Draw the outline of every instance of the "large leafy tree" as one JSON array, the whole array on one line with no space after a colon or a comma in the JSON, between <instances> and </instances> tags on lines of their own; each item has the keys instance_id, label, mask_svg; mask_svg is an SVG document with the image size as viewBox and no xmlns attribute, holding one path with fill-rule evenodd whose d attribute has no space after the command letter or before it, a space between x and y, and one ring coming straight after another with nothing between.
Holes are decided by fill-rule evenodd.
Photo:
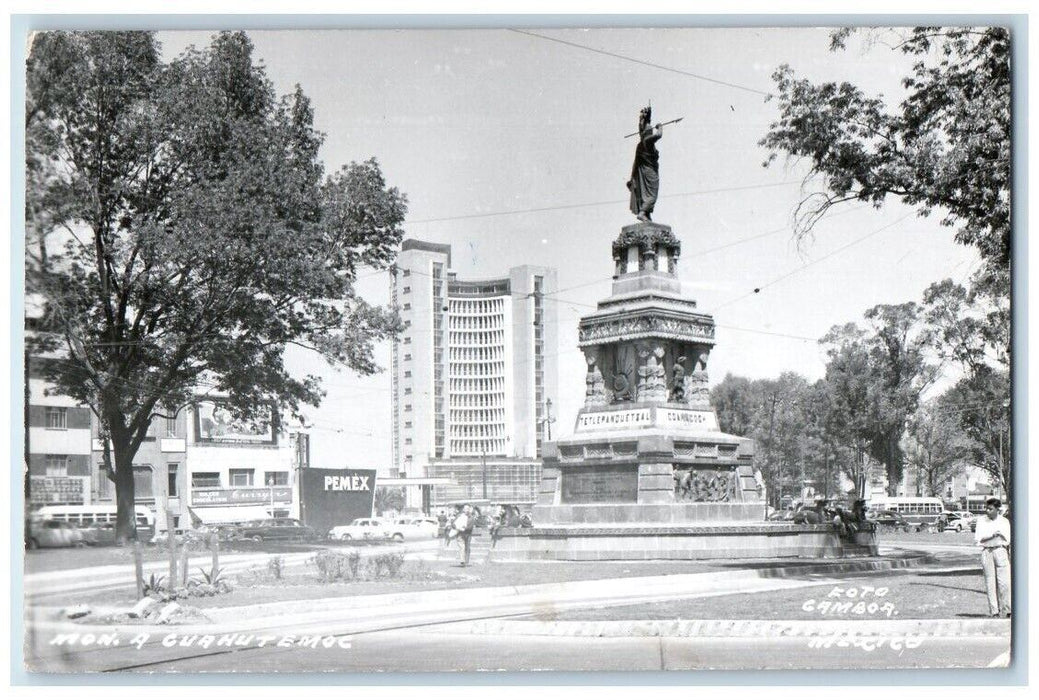
<instances>
[{"instance_id":1,"label":"large leafy tree","mask_svg":"<svg viewBox=\"0 0 1039 700\"><path fill-rule=\"evenodd\" d=\"M946 406L939 407L935 401L921 406L915 415L910 419L908 429L902 444L907 466L916 469L919 477L918 488L923 492L916 495L943 497L942 486L950 478L963 472L967 459L967 443L960 428L958 416Z\"/></svg>"},{"instance_id":2,"label":"large leafy tree","mask_svg":"<svg viewBox=\"0 0 1039 700\"><path fill-rule=\"evenodd\" d=\"M756 414L762 402L760 382L728 373L724 379L711 390L711 403L717 414L720 429L724 432L735 435L751 437L754 429Z\"/></svg>"},{"instance_id":3,"label":"large leafy tree","mask_svg":"<svg viewBox=\"0 0 1039 700\"><path fill-rule=\"evenodd\" d=\"M833 442L826 434L826 423L829 411L825 387L820 383L811 386L804 377L792 372L785 372L777 378L752 380L729 374L711 391L711 402L718 415L719 427L725 432L751 438L757 443L757 458L767 485L769 498L777 507L783 495L798 499L803 482L811 481L824 490L836 485L837 464Z\"/></svg>"},{"instance_id":4,"label":"large leafy tree","mask_svg":"<svg viewBox=\"0 0 1039 700\"><path fill-rule=\"evenodd\" d=\"M882 97L869 95L853 84L832 82L817 84L799 77L785 64L775 71L779 116L760 143L771 152L766 165L781 153L807 161L810 170L806 180L819 188L802 200L795 214L797 234L803 237L832 206L855 199L880 207L889 194L917 207L921 216L940 209L943 225L956 227L956 241L975 246L993 270L1010 269L1010 210L1011 96L1009 31L1000 27L919 27L896 36L894 49L914 59L910 73L903 80L904 100L893 110ZM842 50L850 30L840 30L833 35L831 49Z\"/></svg>"},{"instance_id":5,"label":"large leafy tree","mask_svg":"<svg viewBox=\"0 0 1039 700\"><path fill-rule=\"evenodd\" d=\"M1001 276L984 272L976 276L970 291L948 279L931 285L924 293L925 317L930 329L933 345L941 356L962 374L954 387L940 397L941 413L958 426L961 435L960 446L965 456L988 473L994 483L1001 485L1008 494L1010 485L1010 442L1011 433L1009 356L1010 338L1010 310L1008 297L1001 293Z\"/></svg>"},{"instance_id":6,"label":"large leafy tree","mask_svg":"<svg viewBox=\"0 0 1039 700\"><path fill-rule=\"evenodd\" d=\"M1012 491L1011 468L1011 403L1009 399L1010 376L1008 372L986 367L973 374L963 378L938 398L936 409L959 426L962 436L963 455L988 474L994 484L998 484L1009 497Z\"/></svg>"},{"instance_id":7,"label":"large leafy tree","mask_svg":"<svg viewBox=\"0 0 1039 700\"><path fill-rule=\"evenodd\" d=\"M376 161L353 163L327 177L318 156L323 136L314 130L311 104L300 90L278 99L262 68L253 62L251 41L242 33L219 33L205 50L190 50L168 64L161 61L155 37L145 32L46 32L35 36L27 64L27 289L42 299L43 311L29 349L53 357L43 368L57 389L91 406L112 449L110 477L116 483L119 537L134 536L132 462L154 416L171 414L191 402L200 387L225 398L236 419L270 421L272 406L298 415L303 404L317 405L323 394L316 376L292 377L284 368L283 353L289 343L311 349L330 362L365 374L375 372L372 345L400 329L396 313L368 305L354 288L358 267L387 268L401 239L406 197L385 183Z\"/></svg>"},{"instance_id":8,"label":"large leafy tree","mask_svg":"<svg viewBox=\"0 0 1039 700\"><path fill-rule=\"evenodd\" d=\"M846 442L886 467L889 490L892 494L902 478L905 459L901 444L906 423L918 408L921 395L936 379L936 368L925 360L929 339L917 304L911 302L899 305L878 305L865 313L868 329L864 330L853 324L834 328L820 341L827 347L828 359L826 379L832 388L837 424Z\"/></svg>"}]
</instances>

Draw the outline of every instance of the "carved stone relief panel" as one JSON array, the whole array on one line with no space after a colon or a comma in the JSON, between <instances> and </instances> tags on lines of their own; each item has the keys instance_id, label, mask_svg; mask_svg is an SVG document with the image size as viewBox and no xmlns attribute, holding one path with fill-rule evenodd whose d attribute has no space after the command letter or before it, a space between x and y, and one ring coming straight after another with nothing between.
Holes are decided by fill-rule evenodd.
<instances>
[{"instance_id":1,"label":"carved stone relief panel","mask_svg":"<svg viewBox=\"0 0 1039 700\"><path fill-rule=\"evenodd\" d=\"M675 500L690 502L729 502L734 500L735 488L735 475L732 470L724 469L709 469L686 467L680 467L676 465L673 471L675 486Z\"/></svg>"}]
</instances>

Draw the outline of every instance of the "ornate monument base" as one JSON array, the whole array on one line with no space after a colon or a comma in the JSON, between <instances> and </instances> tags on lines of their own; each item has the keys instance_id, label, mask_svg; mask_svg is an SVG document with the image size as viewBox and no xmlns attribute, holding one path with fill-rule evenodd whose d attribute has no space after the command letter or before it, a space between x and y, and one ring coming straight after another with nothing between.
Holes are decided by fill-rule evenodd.
<instances>
[{"instance_id":1,"label":"ornate monument base","mask_svg":"<svg viewBox=\"0 0 1039 700\"><path fill-rule=\"evenodd\" d=\"M753 443L749 440L719 432L714 411L680 404L646 404L632 403L579 412L574 435L545 446L541 488L533 516L537 524L572 523L618 524L623 523L709 523L761 522L764 518L764 507L752 467Z\"/></svg>"},{"instance_id":2,"label":"ornate monument base","mask_svg":"<svg viewBox=\"0 0 1039 700\"><path fill-rule=\"evenodd\" d=\"M613 245L615 272L612 295L579 322L579 343L588 363L585 404L578 415L572 435L543 445L542 480L531 529L502 531L495 548L495 557L543 559L623 559L821 557L877 553L870 535L855 543L841 540L831 525L805 526L765 523L765 493L753 467L753 441L721 432L709 400L707 360L714 343L714 318L696 310L696 301L682 297L676 271L681 246L667 225L644 222L624 227Z\"/></svg>"}]
</instances>

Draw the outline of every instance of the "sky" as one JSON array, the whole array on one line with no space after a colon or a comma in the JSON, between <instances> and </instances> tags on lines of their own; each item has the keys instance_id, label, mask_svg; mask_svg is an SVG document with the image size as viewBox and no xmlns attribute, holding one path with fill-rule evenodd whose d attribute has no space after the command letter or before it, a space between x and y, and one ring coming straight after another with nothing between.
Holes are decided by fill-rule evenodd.
<instances>
[{"instance_id":1,"label":"sky","mask_svg":"<svg viewBox=\"0 0 1039 700\"><path fill-rule=\"evenodd\" d=\"M766 151L757 144L778 114L776 103L767 101L773 70L786 62L803 78L851 82L897 106L910 62L886 43L853 38L844 52L830 52L828 28L688 29L384 30L260 31L249 34L279 95L300 85L313 102L316 127L327 135L321 154L329 173L347 163L376 157L388 182L408 195L405 237L452 245L454 269L461 279L501 276L515 264L549 265L558 268L559 292L549 298L559 310L559 397L552 397L558 435L570 433L584 396L584 362L576 346L578 320L609 294L613 269L611 243L634 218L627 208L627 188L635 142L623 137L636 129L639 109L651 100L655 122L683 117L682 123L666 127L660 143L660 196L653 220L670 225L683 244L678 270L684 293L715 318L717 334L708 369L712 386L729 374L765 379L792 370L814 381L825 373L825 354L816 341L834 325L860 320L872 305L919 301L928 284L949 277L964 283L980 262L973 249L953 243L954 231L890 198L880 210L853 203L843 205L815 227L813 239L799 245L792 239L791 215L802 195L806 164L779 160L765 169ZM291 371L323 375L327 395L320 408L310 409L312 465L319 467L386 467L391 456L389 371L370 377L334 370L309 352L293 350L287 356ZM206 46L209 32L160 32L167 59L191 44ZM359 291L371 302L389 302L388 274L362 271ZM389 344L376 348L381 366L389 369Z\"/></svg>"}]
</instances>

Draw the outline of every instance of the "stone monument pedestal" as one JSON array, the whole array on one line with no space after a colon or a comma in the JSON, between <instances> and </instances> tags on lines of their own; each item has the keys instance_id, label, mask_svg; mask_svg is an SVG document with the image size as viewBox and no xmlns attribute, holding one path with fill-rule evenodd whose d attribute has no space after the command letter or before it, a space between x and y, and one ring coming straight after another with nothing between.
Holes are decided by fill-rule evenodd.
<instances>
[{"instance_id":1,"label":"stone monument pedestal","mask_svg":"<svg viewBox=\"0 0 1039 700\"><path fill-rule=\"evenodd\" d=\"M648 221L625 226L613 244L615 271L612 295L599 303L596 311L580 319L579 343L588 364L585 401L571 435L543 445L542 483L533 513L534 528L502 531L494 549L496 558L574 559L734 558L784 556L833 557L851 553L876 554L874 542L844 543L830 525L800 526L765 522L765 494L753 466L753 441L721 432L709 398L707 364L714 342L714 318L697 310L695 301L682 296L676 272L681 246L668 226Z\"/></svg>"},{"instance_id":2,"label":"stone monument pedestal","mask_svg":"<svg viewBox=\"0 0 1039 700\"><path fill-rule=\"evenodd\" d=\"M671 403L653 404L634 403L580 412L573 435L545 446L541 488L533 516L536 524L575 523L619 524L623 523L686 524L761 522L765 514L752 466L753 441L719 432L714 412Z\"/></svg>"}]
</instances>

